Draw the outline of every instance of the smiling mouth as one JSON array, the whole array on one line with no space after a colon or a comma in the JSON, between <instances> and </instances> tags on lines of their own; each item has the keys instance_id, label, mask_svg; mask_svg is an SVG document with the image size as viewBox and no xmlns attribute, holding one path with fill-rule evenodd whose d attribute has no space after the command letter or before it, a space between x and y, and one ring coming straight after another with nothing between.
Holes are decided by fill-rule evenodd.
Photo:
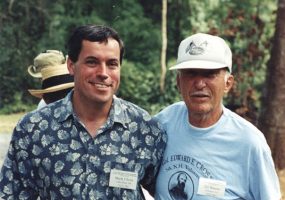
<instances>
[{"instance_id":1,"label":"smiling mouth","mask_svg":"<svg viewBox=\"0 0 285 200\"><path fill-rule=\"evenodd\" d=\"M112 87L112 84L103 83L99 83L89 82L90 83L94 86L96 86L98 88L105 88Z\"/></svg>"}]
</instances>

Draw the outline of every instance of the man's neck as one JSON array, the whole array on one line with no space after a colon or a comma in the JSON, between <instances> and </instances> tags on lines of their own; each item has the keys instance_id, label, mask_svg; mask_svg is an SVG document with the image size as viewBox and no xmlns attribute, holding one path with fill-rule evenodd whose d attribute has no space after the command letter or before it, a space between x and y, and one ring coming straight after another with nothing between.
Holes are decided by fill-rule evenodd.
<instances>
[{"instance_id":1,"label":"man's neck","mask_svg":"<svg viewBox=\"0 0 285 200\"><path fill-rule=\"evenodd\" d=\"M209 127L213 125L219 120L222 115L223 111L222 108L217 112L202 113L192 113L190 112L189 116L188 116L190 124L196 127L201 128L205 128Z\"/></svg>"},{"instance_id":2,"label":"man's neck","mask_svg":"<svg viewBox=\"0 0 285 200\"><path fill-rule=\"evenodd\" d=\"M82 103L83 101L75 96L73 98L73 108L76 115L79 119L85 126L85 127L89 133L92 137L95 137L98 129L107 121L112 104L112 102L102 103L91 102L89 103L85 101Z\"/></svg>"}]
</instances>

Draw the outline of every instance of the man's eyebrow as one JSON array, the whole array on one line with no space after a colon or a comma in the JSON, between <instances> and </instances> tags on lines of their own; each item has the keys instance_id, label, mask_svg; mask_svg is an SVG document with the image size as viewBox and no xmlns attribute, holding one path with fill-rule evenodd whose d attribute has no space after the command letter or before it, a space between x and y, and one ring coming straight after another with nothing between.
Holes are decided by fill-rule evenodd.
<instances>
[{"instance_id":1,"label":"man's eyebrow","mask_svg":"<svg viewBox=\"0 0 285 200\"><path fill-rule=\"evenodd\" d=\"M115 58L112 58L107 60L111 61L119 61L119 59Z\"/></svg>"},{"instance_id":2,"label":"man's eyebrow","mask_svg":"<svg viewBox=\"0 0 285 200\"><path fill-rule=\"evenodd\" d=\"M94 56L87 56L85 59L85 60L90 59L97 59L98 61L98 58Z\"/></svg>"},{"instance_id":3,"label":"man's eyebrow","mask_svg":"<svg viewBox=\"0 0 285 200\"><path fill-rule=\"evenodd\" d=\"M101 60L95 56L88 56L83 59L85 60ZM108 61L116 61L120 62L120 59L115 57L111 58L109 58Z\"/></svg>"}]
</instances>

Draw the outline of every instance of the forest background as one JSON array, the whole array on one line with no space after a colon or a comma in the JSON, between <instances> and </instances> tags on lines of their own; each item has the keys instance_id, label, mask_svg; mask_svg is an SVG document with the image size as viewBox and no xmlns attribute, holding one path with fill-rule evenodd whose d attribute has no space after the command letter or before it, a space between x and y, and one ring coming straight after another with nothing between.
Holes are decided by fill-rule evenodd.
<instances>
[{"instance_id":1,"label":"forest background","mask_svg":"<svg viewBox=\"0 0 285 200\"><path fill-rule=\"evenodd\" d=\"M0 113L5 115L22 112L27 112L35 108L39 100L29 94L27 89L40 88L40 81L28 76L27 67L32 64L35 56L48 49L62 50L66 55L65 44L70 33L76 26L84 24L102 24L110 26L116 29L124 41L126 47L126 51L123 62L120 89L117 96L135 103L154 114L166 106L181 99L176 88L176 75L174 71L164 70L175 64L178 46L181 40L190 35L197 32L203 32L218 35L228 41L233 53L233 73L235 77L235 85L224 101L225 105L260 128L265 135L272 150L273 156L277 169L281 170L285 168L285 106L285 89L284 85L285 75L285 0L122 0L88 0L84 1L70 0L2 0L0 6ZM278 17L283 19L283 23L278 21Z\"/></svg>"},{"instance_id":2,"label":"forest background","mask_svg":"<svg viewBox=\"0 0 285 200\"><path fill-rule=\"evenodd\" d=\"M0 74L1 78L0 91L0 108L2 113L12 113L22 111L27 111L39 101L26 91L31 88L40 88L40 82L29 76L27 72L27 67L32 64L35 56L48 49L57 49L65 52L66 39L73 28L86 23L109 25L117 30L125 42L126 50L122 70L122 81L118 95L143 107L151 113L155 113L165 106L180 99L175 84L175 72L171 71L166 72L164 91L160 90L161 61L160 56L162 43L161 30L162 0L90 0L86 1L66 0L33 0L19 1L5 0L0 2L1 7L0 24ZM271 42L274 32L277 4L275 0L207 0L203 1L197 0L168 0L167 13L167 54L166 59L167 67L175 64L178 45L182 39L196 32L204 32L221 36L227 40L233 52L233 72L238 83L225 100L227 106L245 116L248 115L251 121L256 122L260 105L260 98L265 79L266 65L270 55Z\"/></svg>"}]
</instances>

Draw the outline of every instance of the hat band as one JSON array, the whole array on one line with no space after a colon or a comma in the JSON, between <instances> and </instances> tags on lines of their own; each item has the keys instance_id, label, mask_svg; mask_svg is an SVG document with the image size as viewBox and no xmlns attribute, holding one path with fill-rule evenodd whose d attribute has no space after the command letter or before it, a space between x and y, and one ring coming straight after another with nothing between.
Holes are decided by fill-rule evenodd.
<instances>
[{"instance_id":1,"label":"hat band","mask_svg":"<svg viewBox=\"0 0 285 200\"><path fill-rule=\"evenodd\" d=\"M44 89L55 86L68 83L73 82L74 82L74 77L72 75L68 74L63 74L65 75L60 75L48 78L44 80L43 79L42 85L42 89Z\"/></svg>"}]
</instances>

